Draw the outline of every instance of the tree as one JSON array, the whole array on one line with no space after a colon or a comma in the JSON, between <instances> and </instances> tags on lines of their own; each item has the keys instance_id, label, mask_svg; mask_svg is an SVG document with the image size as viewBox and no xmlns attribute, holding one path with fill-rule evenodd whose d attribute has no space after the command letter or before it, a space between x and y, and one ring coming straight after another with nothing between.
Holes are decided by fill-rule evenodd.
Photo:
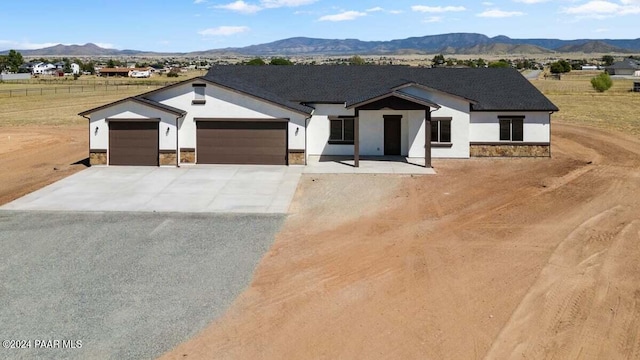
<instances>
[{"instance_id":1,"label":"tree","mask_svg":"<svg viewBox=\"0 0 640 360\"><path fill-rule=\"evenodd\" d=\"M71 64L70 60L67 58L66 58L63 60L64 62L63 72L66 74L72 73Z\"/></svg>"},{"instance_id":2,"label":"tree","mask_svg":"<svg viewBox=\"0 0 640 360\"><path fill-rule=\"evenodd\" d=\"M610 55L605 55L602 57L602 61L603 61L605 66L611 66L615 61L614 57Z\"/></svg>"},{"instance_id":3,"label":"tree","mask_svg":"<svg viewBox=\"0 0 640 360\"><path fill-rule=\"evenodd\" d=\"M563 73L567 73L571 71L571 64L568 62L564 60L560 60L560 61L555 62L550 65L550 69L551 73L558 74Z\"/></svg>"},{"instance_id":4,"label":"tree","mask_svg":"<svg viewBox=\"0 0 640 360\"><path fill-rule=\"evenodd\" d=\"M81 70L84 72L88 72L93 75L95 75L95 65L93 61L89 61L91 62L83 63L81 66Z\"/></svg>"},{"instance_id":5,"label":"tree","mask_svg":"<svg viewBox=\"0 0 640 360\"><path fill-rule=\"evenodd\" d=\"M116 63L113 59L109 59L107 63L107 67L110 68L114 68L116 67Z\"/></svg>"},{"instance_id":6,"label":"tree","mask_svg":"<svg viewBox=\"0 0 640 360\"><path fill-rule=\"evenodd\" d=\"M269 64L272 65L293 65L293 61L292 63L290 60L283 58L273 58L270 62Z\"/></svg>"},{"instance_id":7,"label":"tree","mask_svg":"<svg viewBox=\"0 0 640 360\"><path fill-rule=\"evenodd\" d=\"M366 61L359 56L357 55L353 55L349 60L349 64L352 65L366 65Z\"/></svg>"},{"instance_id":8,"label":"tree","mask_svg":"<svg viewBox=\"0 0 640 360\"><path fill-rule=\"evenodd\" d=\"M489 63L488 67L491 68L509 68L511 65L504 59L500 59L502 60L491 62Z\"/></svg>"},{"instance_id":9,"label":"tree","mask_svg":"<svg viewBox=\"0 0 640 360\"><path fill-rule=\"evenodd\" d=\"M257 66L267 65L263 59L259 58L255 58L251 60L250 59L247 63L246 61L246 65Z\"/></svg>"},{"instance_id":10,"label":"tree","mask_svg":"<svg viewBox=\"0 0 640 360\"><path fill-rule=\"evenodd\" d=\"M485 61L483 60L485 59L479 58L476 62L477 66L480 67L485 67L487 65Z\"/></svg>"},{"instance_id":11,"label":"tree","mask_svg":"<svg viewBox=\"0 0 640 360\"><path fill-rule=\"evenodd\" d=\"M16 73L18 72L20 67L24 62L24 60L21 53L14 50L10 50L4 61L4 65L8 71Z\"/></svg>"},{"instance_id":12,"label":"tree","mask_svg":"<svg viewBox=\"0 0 640 360\"><path fill-rule=\"evenodd\" d=\"M597 91L600 92L604 92L611 88L613 84L612 80L608 73L605 72L591 79L591 83L593 88Z\"/></svg>"},{"instance_id":13,"label":"tree","mask_svg":"<svg viewBox=\"0 0 640 360\"><path fill-rule=\"evenodd\" d=\"M445 62L445 57L441 54L434 56L434 59L433 57L432 62L433 66L442 66Z\"/></svg>"}]
</instances>

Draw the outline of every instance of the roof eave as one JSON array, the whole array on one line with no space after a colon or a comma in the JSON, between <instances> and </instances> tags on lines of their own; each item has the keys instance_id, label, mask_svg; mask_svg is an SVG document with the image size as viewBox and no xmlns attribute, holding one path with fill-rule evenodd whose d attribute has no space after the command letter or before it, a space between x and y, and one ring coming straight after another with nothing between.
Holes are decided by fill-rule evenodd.
<instances>
[{"instance_id":1,"label":"roof eave","mask_svg":"<svg viewBox=\"0 0 640 360\"><path fill-rule=\"evenodd\" d=\"M346 109L351 109L363 106L368 104L374 102L390 97L396 97L415 103L433 108L439 109L442 107L439 105L431 102L424 99L422 99L397 91L391 91L391 92L362 101L358 102L359 103L346 104Z\"/></svg>"}]
</instances>

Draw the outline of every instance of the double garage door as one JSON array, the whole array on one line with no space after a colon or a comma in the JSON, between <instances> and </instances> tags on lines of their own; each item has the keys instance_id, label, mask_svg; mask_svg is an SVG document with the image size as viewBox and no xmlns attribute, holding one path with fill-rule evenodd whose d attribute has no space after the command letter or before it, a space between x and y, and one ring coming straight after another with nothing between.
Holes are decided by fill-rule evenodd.
<instances>
[{"instance_id":1,"label":"double garage door","mask_svg":"<svg viewBox=\"0 0 640 360\"><path fill-rule=\"evenodd\" d=\"M206 164L254 164L287 165L287 121L239 121L197 121L196 151L197 163ZM109 125L109 165L137 165L158 166L159 156L159 123L155 121L111 121Z\"/></svg>"},{"instance_id":2,"label":"double garage door","mask_svg":"<svg viewBox=\"0 0 640 360\"><path fill-rule=\"evenodd\" d=\"M277 165L287 165L287 121L241 121L235 120L233 121L197 121L196 158L197 163L204 164L254 164Z\"/></svg>"}]
</instances>

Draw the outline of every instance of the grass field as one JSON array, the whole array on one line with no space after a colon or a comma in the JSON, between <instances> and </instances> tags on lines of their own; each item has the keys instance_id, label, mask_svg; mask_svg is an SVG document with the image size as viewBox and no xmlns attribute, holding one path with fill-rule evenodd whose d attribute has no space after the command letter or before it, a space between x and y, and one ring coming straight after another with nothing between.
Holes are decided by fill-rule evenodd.
<instances>
[{"instance_id":1,"label":"grass field","mask_svg":"<svg viewBox=\"0 0 640 360\"><path fill-rule=\"evenodd\" d=\"M0 127L9 126L48 125L61 126L72 126L86 124L87 120L77 115L80 112L131 96L155 89L155 87L143 88L126 91L101 91L69 94L65 93L49 95L7 98L0 98Z\"/></svg>"},{"instance_id":2,"label":"grass field","mask_svg":"<svg viewBox=\"0 0 640 360\"><path fill-rule=\"evenodd\" d=\"M614 130L635 135L640 135L640 93L631 92L634 80L615 79L613 87L605 93L598 93L591 87L590 80L600 72L575 72L563 75L562 80L533 80L532 83L560 108L560 112L553 115L553 120L567 123L588 125L604 129Z\"/></svg>"}]
</instances>

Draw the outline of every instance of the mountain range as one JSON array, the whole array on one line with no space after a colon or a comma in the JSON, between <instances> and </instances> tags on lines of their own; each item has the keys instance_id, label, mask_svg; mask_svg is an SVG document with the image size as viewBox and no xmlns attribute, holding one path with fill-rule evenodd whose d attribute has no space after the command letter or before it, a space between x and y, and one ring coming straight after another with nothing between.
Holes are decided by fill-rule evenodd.
<instances>
[{"instance_id":1,"label":"mountain range","mask_svg":"<svg viewBox=\"0 0 640 360\"><path fill-rule=\"evenodd\" d=\"M91 43L83 45L58 45L46 48L33 50L18 50L25 56L209 56L234 54L252 56L328 55L387 55L410 54L433 54L440 53L449 55L460 54L533 54L577 52L582 53L627 53L640 52L640 39L582 39L572 40L550 39L514 39L504 36L489 37L483 34L469 33L451 33L449 34L433 35L386 41L363 41L355 39L324 39L301 37L288 38L269 43L242 47L218 49L185 53L165 53L149 51L105 49ZM8 50L0 53L5 55Z\"/></svg>"}]
</instances>

